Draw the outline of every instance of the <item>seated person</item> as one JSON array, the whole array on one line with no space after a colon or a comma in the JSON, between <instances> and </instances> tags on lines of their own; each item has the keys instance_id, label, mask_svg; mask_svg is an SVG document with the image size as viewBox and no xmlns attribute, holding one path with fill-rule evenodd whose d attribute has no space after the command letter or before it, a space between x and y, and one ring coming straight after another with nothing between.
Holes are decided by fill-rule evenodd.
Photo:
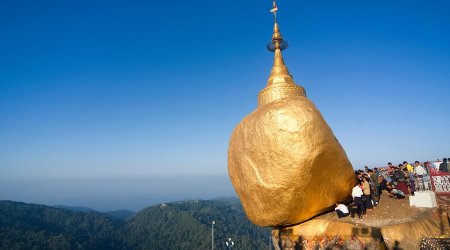
<instances>
[{"instance_id":1,"label":"seated person","mask_svg":"<svg viewBox=\"0 0 450 250\"><path fill-rule=\"evenodd\" d=\"M342 218L347 216L349 215L349 211L346 205L342 204L336 204L336 206L335 210L337 214L338 218Z\"/></svg>"},{"instance_id":2,"label":"seated person","mask_svg":"<svg viewBox=\"0 0 450 250\"><path fill-rule=\"evenodd\" d=\"M380 175L378 178L378 180L380 184L380 189L382 190L386 190L387 182L387 180L383 177L385 176Z\"/></svg>"},{"instance_id":3,"label":"seated person","mask_svg":"<svg viewBox=\"0 0 450 250\"><path fill-rule=\"evenodd\" d=\"M392 193L395 199L401 199L405 198L405 195L403 191L399 190L394 188L392 191Z\"/></svg>"},{"instance_id":4,"label":"seated person","mask_svg":"<svg viewBox=\"0 0 450 250\"><path fill-rule=\"evenodd\" d=\"M388 182L390 183L387 183L386 189L388 192L389 197L397 199L401 199L406 197L405 196L404 192L398 189L397 190L395 186L392 182Z\"/></svg>"},{"instance_id":5,"label":"seated person","mask_svg":"<svg viewBox=\"0 0 450 250\"><path fill-rule=\"evenodd\" d=\"M394 186L393 182L387 182L385 190L388 192L388 196L392 198L393 197L392 190L395 189L395 184Z\"/></svg>"}]
</instances>

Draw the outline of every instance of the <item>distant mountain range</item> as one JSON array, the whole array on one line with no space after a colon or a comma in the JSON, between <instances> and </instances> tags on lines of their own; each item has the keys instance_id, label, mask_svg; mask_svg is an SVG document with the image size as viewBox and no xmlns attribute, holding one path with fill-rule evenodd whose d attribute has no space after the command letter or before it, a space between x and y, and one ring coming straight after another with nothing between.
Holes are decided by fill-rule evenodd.
<instances>
[{"instance_id":1,"label":"distant mountain range","mask_svg":"<svg viewBox=\"0 0 450 250\"><path fill-rule=\"evenodd\" d=\"M126 220L130 218L135 215L135 212L129 210L121 209L122 210L117 210L105 212L104 213L121 220ZM66 209L71 211L80 212L99 212L89 207L77 206L70 206L60 205L56 205L52 207Z\"/></svg>"},{"instance_id":2,"label":"distant mountain range","mask_svg":"<svg viewBox=\"0 0 450 250\"><path fill-rule=\"evenodd\" d=\"M86 212L97 211L93 209L88 207L78 206L72 206L58 205L54 205L56 206L52 206L52 207L65 209L77 212Z\"/></svg>"},{"instance_id":3,"label":"distant mountain range","mask_svg":"<svg viewBox=\"0 0 450 250\"><path fill-rule=\"evenodd\" d=\"M121 210L102 213L86 207L49 206L9 201L0 201L0 249L211 249L211 225L214 220L214 241L215 249L226 249L225 241L231 237L237 249L268 249L270 229L258 227L249 222L244 213L238 198L221 198L213 200L196 200L182 201L162 204L146 208L137 213L126 210Z\"/></svg>"}]
</instances>

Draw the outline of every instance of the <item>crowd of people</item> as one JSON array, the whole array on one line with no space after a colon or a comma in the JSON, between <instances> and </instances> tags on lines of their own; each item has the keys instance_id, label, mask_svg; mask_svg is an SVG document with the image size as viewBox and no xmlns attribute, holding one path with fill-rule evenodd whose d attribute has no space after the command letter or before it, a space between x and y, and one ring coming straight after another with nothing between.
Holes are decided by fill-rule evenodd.
<instances>
[{"instance_id":1,"label":"crowd of people","mask_svg":"<svg viewBox=\"0 0 450 250\"><path fill-rule=\"evenodd\" d=\"M430 174L433 172L448 173L450 168L447 157L441 161L420 163L418 160L412 165L405 161L397 166L394 166L390 161L386 167L370 169L366 166L361 170L354 171L357 179L357 185L353 187L351 195L354 201L347 206L343 204L336 204L336 212L339 218L345 217L349 215L353 218L357 215L361 220L366 214L367 210L371 210L379 204L382 194L385 193L389 197L395 199L404 199L408 194L413 195L415 191L431 190Z\"/></svg>"}]
</instances>

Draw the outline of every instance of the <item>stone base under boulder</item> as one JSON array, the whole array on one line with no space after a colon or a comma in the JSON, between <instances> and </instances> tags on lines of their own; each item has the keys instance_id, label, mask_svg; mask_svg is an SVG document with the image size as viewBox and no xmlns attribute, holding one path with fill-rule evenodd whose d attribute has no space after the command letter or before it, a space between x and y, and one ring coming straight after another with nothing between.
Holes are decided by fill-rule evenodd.
<instances>
[{"instance_id":1,"label":"stone base under boulder","mask_svg":"<svg viewBox=\"0 0 450 250\"><path fill-rule=\"evenodd\" d=\"M335 212L324 214L301 224L272 230L272 237L275 249L279 250L308 249L420 249L421 243L425 238L433 238L444 239L450 237L450 222L448 200L443 203L437 208L421 208L409 205L408 197L400 200L388 197L384 194L379 205L372 210L368 210L366 216L362 219L347 217L339 219Z\"/></svg>"}]
</instances>

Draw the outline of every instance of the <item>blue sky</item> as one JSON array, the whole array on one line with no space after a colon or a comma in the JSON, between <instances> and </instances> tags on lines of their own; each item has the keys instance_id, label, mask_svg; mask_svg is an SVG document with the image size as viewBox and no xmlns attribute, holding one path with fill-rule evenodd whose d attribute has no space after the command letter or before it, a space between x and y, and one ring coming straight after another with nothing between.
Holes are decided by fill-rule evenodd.
<instances>
[{"instance_id":1,"label":"blue sky","mask_svg":"<svg viewBox=\"0 0 450 250\"><path fill-rule=\"evenodd\" d=\"M0 1L0 186L0 199L17 199L52 203L24 191L19 196L14 185L28 185L25 190L43 188L43 183L34 185L28 180L39 180L55 188L64 187L64 179L91 180L112 183L118 179L186 177L227 176L226 157L229 137L235 125L256 107L256 94L265 86L272 62L272 54L265 49L272 30L271 1L21 1ZM355 168L379 166L389 162L428 160L450 156L450 21L448 1L323 1L279 1L279 20L282 33L291 46L284 53L286 63L296 82L306 88L309 97L318 107L345 149ZM232 191L226 179L225 189L209 195L229 195ZM198 188L193 180L192 191ZM129 188L130 194L138 189Z\"/></svg>"}]
</instances>

